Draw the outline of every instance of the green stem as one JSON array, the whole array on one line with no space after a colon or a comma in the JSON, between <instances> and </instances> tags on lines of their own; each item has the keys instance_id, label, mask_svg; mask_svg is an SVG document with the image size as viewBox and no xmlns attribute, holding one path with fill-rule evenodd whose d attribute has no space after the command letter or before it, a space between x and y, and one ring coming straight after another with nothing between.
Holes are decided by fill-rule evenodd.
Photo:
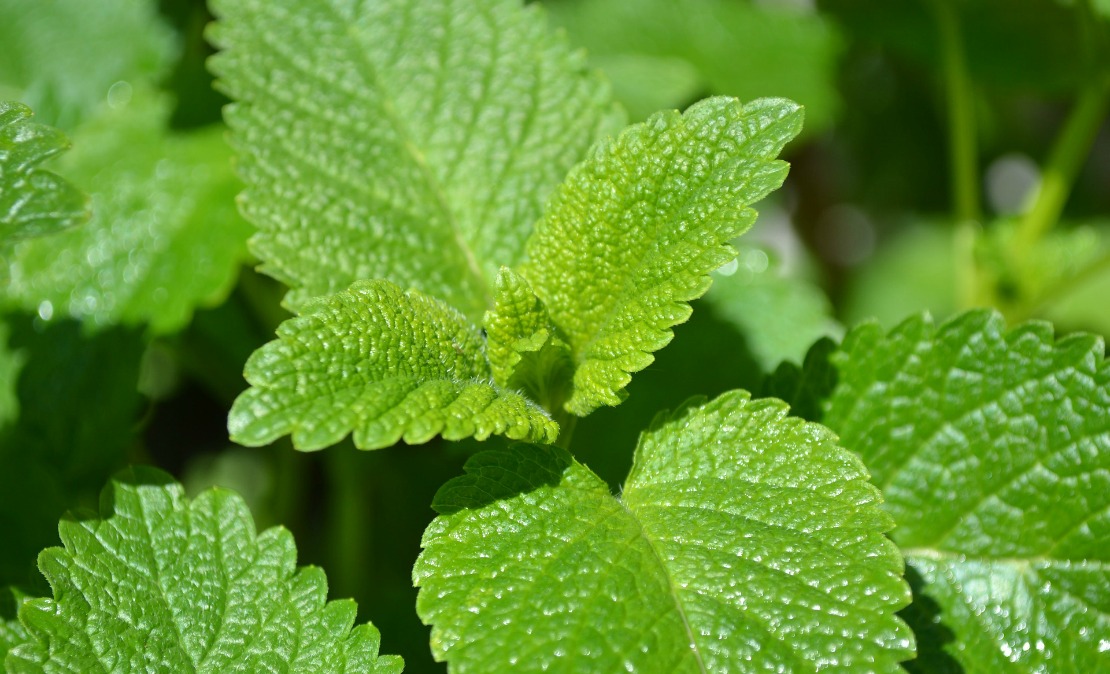
<instances>
[{"instance_id":1,"label":"green stem","mask_svg":"<svg viewBox=\"0 0 1110 674\"><path fill-rule=\"evenodd\" d=\"M1019 322L1041 314L1055 301L1065 297L1088 281L1102 274L1110 271L1110 251L1106 251L1086 265L1078 272L1045 289L1036 299L1035 303L1019 309L1010 317L1013 322Z\"/></svg>"},{"instance_id":2,"label":"green stem","mask_svg":"<svg viewBox=\"0 0 1110 674\"><path fill-rule=\"evenodd\" d=\"M1021 219L1014 245L1014 255L1018 263L1026 259L1042 236L1058 222L1077 175L1089 153L1097 131L1105 120L1110 99L1110 78L1099 78L1091 81L1084 90L1068 118L1044 167L1036 200Z\"/></svg>"},{"instance_id":3,"label":"green stem","mask_svg":"<svg viewBox=\"0 0 1110 674\"><path fill-rule=\"evenodd\" d=\"M951 165L951 186L954 199L954 212L958 222L972 221L978 222L981 218L978 185L978 161L974 104L972 86L968 73L958 17L951 3L945 0L935 0L934 4L940 36L947 100L947 108L949 123L949 150Z\"/></svg>"},{"instance_id":4,"label":"green stem","mask_svg":"<svg viewBox=\"0 0 1110 674\"><path fill-rule=\"evenodd\" d=\"M337 596L362 597L362 584L372 542L370 535L369 516L372 506L369 496L372 491L363 472L367 457L353 448L348 442L330 449L325 455L329 486L329 517L328 538L330 563L328 569L329 582Z\"/></svg>"},{"instance_id":5,"label":"green stem","mask_svg":"<svg viewBox=\"0 0 1110 674\"><path fill-rule=\"evenodd\" d=\"M954 238L957 302L961 308L968 308L981 302L979 277L974 251L980 228L981 211L978 186L978 154L974 105L972 86L968 73L958 17L952 5L945 0L935 0L933 4L940 38L946 91L951 189L953 197L953 211L956 227Z\"/></svg>"},{"instance_id":6,"label":"green stem","mask_svg":"<svg viewBox=\"0 0 1110 674\"><path fill-rule=\"evenodd\" d=\"M570 445L578 419L578 417L569 413L555 415L555 419L560 428L559 436L556 440L555 445L561 448L569 451Z\"/></svg>"}]
</instances>

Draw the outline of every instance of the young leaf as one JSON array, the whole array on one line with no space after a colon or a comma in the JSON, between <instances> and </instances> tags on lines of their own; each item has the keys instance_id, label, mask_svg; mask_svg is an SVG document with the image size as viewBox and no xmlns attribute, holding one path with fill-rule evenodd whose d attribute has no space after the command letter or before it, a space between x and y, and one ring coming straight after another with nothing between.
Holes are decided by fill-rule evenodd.
<instances>
[{"instance_id":1,"label":"young leaf","mask_svg":"<svg viewBox=\"0 0 1110 674\"><path fill-rule=\"evenodd\" d=\"M226 112L248 187L243 203L244 212L261 230L251 243L265 270L292 287L286 303L297 309L310 297L341 291L357 279L382 278L445 299L477 323L492 300L493 282L499 267L521 261L524 241L547 196L596 138L619 122L600 77L585 71L584 59L548 30L538 7L521 8L519 0L435 0L415 5L407 0L355 3L336 0L218 0L213 7L220 19L209 35L224 51L211 62L223 89L238 102Z\"/></svg>"},{"instance_id":2,"label":"young leaf","mask_svg":"<svg viewBox=\"0 0 1110 674\"><path fill-rule=\"evenodd\" d=\"M89 218L87 198L72 185L52 172L37 167L42 162L68 148L69 143L62 133L52 128L28 121L33 114L29 108L19 103L0 101L0 243L6 244L15 240L49 233L77 225Z\"/></svg>"},{"instance_id":3,"label":"young leaf","mask_svg":"<svg viewBox=\"0 0 1110 674\"><path fill-rule=\"evenodd\" d=\"M553 197L527 246L529 260L522 271L570 346L575 360L574 389L565 409L582 417L601 405L618 405L631 373L643 369L672 337L671 327L687 319L691 310L687 302L703 295L710 285L709 273L734 257L737 251L727 242L748 229L756 215L749 206L782 184L788 165L774 158L801 127L802 113L798 106L786 100L760 100L745 105L724 97L701 101L683 113L661 113L595 148L587 160L575 168Z\"/></svg>"},{"instance_id":4,"label":"young leaf","mask_svg":"<svg viewBox=\"0 0 1110 674\"><path fill-rule=\"evenodd\" d=\"M409 443L422 443L440 434L451 441L471 437L484 439L493 434L541 442L554 442L559 427L540 408L519 394L493 385L481 335L460 313L443 302L416 291L405 292L385 280L355 283L348 291L314 301L303 308L303 315L285 322L278 329L278 339L257 350L247 362L245 376L252 386L234 402L228 424L232 439L245 445L262 445L289 433L298 449L313 450L333 445L352 432L355 445L364 450L390 446L402 438Z\"/></svg>"},{"instance_id":5,"label":"young leaf","mask_svg":"<svg viewBox=\"0 0 1110 674\"><path fill-rule=\"evenodd\" d=\"M494 308L486 314L487 347L491 370L495 381L500 386L522 390L552 413L560 411L568 393L567 388L573 373L569 346L559 337L541 301L537 298L525 279L508 268L502 268L497 277Z\"/></svg>"},{"instance_id":6,"label":"young leaf","mask_svg":"<svg viewBox=\"0 0 1110 674\"><path fill-rule=\"evenodd\" d=\"M65 548L49 548L40 555L39 567L53 588L53 599L32 599L21 606L19 616L30 640L9 653L6 663L9 672L189 671L194 672L261 671L315 672L400 672L403 664L397 656L378 656L379 634L370 623L352 629L357 608L351 600L326 602L327 584L323 571L314 567L296 569L296 550L290 533L279 527L256 534L251 514L237 494L213 488L190 502L167 474L148 469L135 469L114 480L102 495L100 519L63 520L58 527Z\"/></svg>"},{"instance_id":7,"label":"young leaf","mask_svg":"<svg viewBox=\"0 0 1110 674\"><path fill-rule=\"evenodd\" d=\"M1048 324L1029 323L1007 331L1000 316L985 310L963 314L937 327L924 317L908 320L886 335L875 323L852 330L832 358L839 382L826 402L824 422L864 459L899 526L892 534L910 564L924 579L923 593L940 605L940 619L955 635L946 648L969 671L1025 672L1050 670L1054 663L1068 663L1069 671L1092 672L1105 668L1110 594L1110 369L1100 338L1078 335L1054 341Z\"/></svg>"},{"instance_id":8,"label":"young leaf","mask_svg":"<svg viewBox=\"0 0 1110 674\"><path fill-rule=\"evenodd\" d=\"M0 91L31 106L44 122L71 131L95 115L107 100L111 102L131 87L158 82L165 76L177 49L174 31L161 19L158 3L153 0L34 0L0 0L0 84Z\"/></svg>"},{"instance_id":9,"label":"young leaf","mask_svg":"<svg viewBox=\"0 0 1110 674\"><path fill-rule=\"evenodd\" d=\"M173 332L188 322L196 306L217 303L230 290L245 254L250 227L236 212L233 201L240 186L233 173L222 129L213 128L180 134L167 132L168 100L136 87L127 99L119 99L74 134L75 148L61 159L61 171L92 193L93 218L86 226L19 243L11 253L10 286L0 290L8 302L26 310L73 316L97 327L118 323L148 323L155 332Z\"/></svg>"},{"instance_id":10,"label":"young leaf","mask_svg":"<svg viewBox=\"0 0 1110 674\"><path fill-rule=\"evenodd\" d=\"M561 449L526 444L476 455L466 465L467 474L444 485L433 504L441 514L427 529L413 578L421 588L416 610L432 628L432 652L455 672L522 671L578 672L653 671L663 672L806 671L827 668L840 671L899 672L897 662L913 655L912 634L893 613L910 601L898 552L882 534L892 526L859 460L835 444L835 438L819 426L788 417L781 401L749 401L746 393L737 391L661 418L641 436L634 465L620 497L614 497L599 478Z\"/></svg>"}]
</instances>

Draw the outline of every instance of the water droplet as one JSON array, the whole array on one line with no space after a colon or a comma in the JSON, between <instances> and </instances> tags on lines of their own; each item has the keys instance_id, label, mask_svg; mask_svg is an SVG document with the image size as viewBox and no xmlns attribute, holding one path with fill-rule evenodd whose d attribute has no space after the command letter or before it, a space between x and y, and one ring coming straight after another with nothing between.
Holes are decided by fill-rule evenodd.
<instances>
[{"instance_id":1,"label":"water droplet","mask_svg":"<svg viewBox=\"0 0 1110 674\"><path fill-rule=\"evenodd\" d=\"M53 318L54 312L54 308L52 302L49 300L43 300L39 305L37 311L39 318L44 321L49 321Z\"/></svg>"},{"instance_id":2,"label":"water droplet","mask_svg":"<svg viewBox=\"0 0 1110 674\"><path fill-rule=\"evenodd\" d=\"M133 91L132 86L126 81L118 81L109 88L107 96L108 105L113 109L121 109L129 103L132 97Z\"/></svg>"}]
</instances>

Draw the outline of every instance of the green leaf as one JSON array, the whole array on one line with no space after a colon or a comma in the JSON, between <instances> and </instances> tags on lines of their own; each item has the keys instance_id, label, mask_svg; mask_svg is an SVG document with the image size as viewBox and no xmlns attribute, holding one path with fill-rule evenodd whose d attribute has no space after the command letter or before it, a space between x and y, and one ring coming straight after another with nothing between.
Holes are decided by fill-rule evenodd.
<instances>
[{"instance_id":1,"label":"green leaf","mask_svg":"<svg viewBox=\"0 0 1110 674\"><path fill-rule=\"evenodd\" d=\"M257 534L249 511L237 494L217 488L205 492L190 502L167 474L148 469L134 469L114 480L102 495L99 519L65 519L58 525L64 548L49 548L40 555L39 566L53 588L53 599L35 599L21 605L19 616L31 640L7 655L8 672L190 671L195 672L262 671L313 672L401 672L402 662L397 656L378 657L379 634L370 623L351 629L357 612L353 600L326 602L327 584L323 571L314 567L297 569L295 545L288 531L276 527Z\"/></svg>"},{"instance_id":2,"label":"green leaf","mask_svg":"<svg viewBox=\"0 0 1110 674\"><path fill-rule=\"evenodd\" d=\"M352 432L355 445L363 450L387 447L402 439L409 443L423 443L438 435L453 441L473 436L481 440L494 434L540 442L553 442L559 428L541 409L521 395L493 385L480 331L446 303L413 290L406 293L386 280L355 283L349 290L305 305L303 315L285 322L278 329L278 339L257 350L247 362L245 376L252 386L235 401L228 420L232 439L246 445L263 445L289 433L298 449L313 450L333 445Z\"/></svg>"},{"instance_id":3,"label":"green leaf","mask_svg":"<svg viewBox=\"0 0 1110 674\"><path fill-rule=\"evenodd\" d=\"M573 371L569 346L560 339L542 303L535 295L527 281L509 268L502 268L498 275L493 309L487 313L485 326L488 342L487 349L494 381L500 386L522 390L551 413L560 412L566 399Z\"/></svg>"},{"instance_id":4,"label":"green leaf","mask_svg":"<svg viewBox=\"0 0 1110 674\"><path fill-rule=\"evenodd\" d=\"M96 114L98 109L131 86L156 83L164 76L177 49L173 32L160 18L157 3L151 0L34 0L0 0L0 84L0 98L17 98L34 109L45 123L72 130Z\"/></svg>"},{"instance_id":5,"label":"green leaf","mask_svg":"<svg viewBox=\"0 0 1110 674\"><path fill-rule=\"evenodd\" d=\"M744 105L730 98L713 98L694 105L683 114L661 113L595 148L588 159L575 168L551 200L527 246L529 260L521 269L574 353L574 390L565 409L582 417L601 405L618 405L631 373L643 369L672 337L671 327L689 318L689 301L703 295L710 285L709 273L737 255L729 241L748 229L756 217L750 205L781 185L787 170L787 163L773 159L801 127L802 113L797 105L785 100L760 100Z\"/></svg>"},{"instance_id":6,"label":"green leaf","mask_svg":"<svg viewBox=\"0 0 1110 674\"><path fill-rule=\"evenodd\" d=\"M854 329L831 359L838 371L838 384L827 401L824 422L864 459L899 526L892 534L909 563L924 580L923 593L940 605L940 620L955 636L945 649L970 672L1099 671L1105 668L1110 600L1110 373L1100 338L1081 334L1054 341L1049 324L1031 322L1006 331L998 314L976 310L936 327L924 318L909 319L886 335L875 323Z\"/></svg>"},{"instance_id":7,"label":"green leaf","mask_svg":"<svg viewBox=\"0 0 1110 674\"><path fill-rule=\"evenodd\" d=\"M182 134L167 132L168 100L137 88L127 100L122 99L74 134L74 149L62 157L58 170L92 193L93 219L82 227L20 243L11 251L10 286L0 291L10 304L49 317L55 314L74 316L97 328L116 323L148 323L154 332L174 332L187 323L196 307L216 304L228 294L244 258L250 227L235 211L234 197L240 186L233 173L222 129L213 128Z\"/></svg>"},{"instance_id":8,"label":"green leaf","mask_svg":"<svg viewBox=\"0 0 1110 674\"><path fill-rule=\"evenodd\" d=\"M28 121L33 113L29 108L19 103L0 101L0 244L6 244L17 239L42 235L77 225L89 218L87 198L77 189L54 173L38 168L38 164L70 147L68 141L62 133L52 128Z\"/></svg>"},{"instance_id":9,"label":"green leaf","mask_svg":"<svg viewBox=\"0 0 1110 674\"><path fill-rule=\"evenodd\" d=\"M912 656L912 634L893 612L909 602L909 589L901 578L902 560L883 533L894 524L878 507L880 499L857 458L835 445L835 438L821 427L788 417L781 401L751 401L739 390L660 418L640 439L634 466L619 498L599 478L559 448L522 445L476 455L466 465L467 474L444 485L433 504L441 514L427 529L413 578L421 588L416 610L432 628L432 652L455 671L602 672L817 671L899 672L898 661Z\"/></svg>"},{"instance_id":10,"label":"green leaf","mask_svg":"<svg viewBox=\"0 0 1110 674\"><path fill-rule=\"evenodd\" d=\"M521 8L519 0L434 0L416 5L406 0L357 4L338 0L218 0L213 7L220 19L209 35L224 51L211 62L223 89L238 102L226 111L248 189L243 198L244 212L261 230L251 244L267 272L292 287L286 304L298 310L308 298L344 290L354 280L381 278L445 299L477 323L492 300L493 282L499 268L522 260L524 242L548 195L593 141L619 122L602 79L586 71L583 58L549 30L538 7Z\"/></svg>"},{"instance_id":11,"label":"green leaf","mask_svg":"<svg viewBox=\"0 0 1110 674\"><path fill-rule=\"evenodd\" d=\"M840 42L838 33L823 15L766 3L723 0L561 0L548 3L554 24L565 27L572 41L587 48L591 61L611 77L616 97L627 106L637 121L662 108L683 107L704 94L727 95L747 100L763 97L785 97L798 102L806 108L806 133L819 132L829 128L839 105L836 76Z\"/></svg>"}]
</instances>

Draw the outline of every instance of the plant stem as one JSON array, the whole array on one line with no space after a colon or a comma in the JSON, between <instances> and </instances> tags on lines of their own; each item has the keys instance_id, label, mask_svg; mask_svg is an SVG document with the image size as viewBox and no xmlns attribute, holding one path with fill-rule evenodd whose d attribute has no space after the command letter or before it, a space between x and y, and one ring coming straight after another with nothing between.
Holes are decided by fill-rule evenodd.
<instances>
[{"instance_id":1,"label":"plant stem","mask_svg":"<svg viewBox=\"0 0 1110 674\"><path fill-rule=\"evenodd\" d=\"M951 167L951 187L954 200L954 213L958 222L971 221L978 222L981 218L978 185L978 161L974 104L972 86L968 73L958 17L950 2L943 0L934 0L940 37L946 89L949 124L949 144Z\"/></svg>"},{"instance_id":2,"label":"plant stem","mask_svg":"<svg viewBox=\"0 0 1110 674\"><path fill-rule=\"evenodd\" d=\"M1077 175L1089 152L1097 131L1105 120L1110 99L1110 79L1104 77L1092 80L1084 90L1068 118L1051 152L1042 172L1041 183L1034 203L1021 219L1015 240L1013 254L1017 263L1027 258L1040 238L1058 222Z\"/></svg>"},{"instance_id":3,"label":"plant stem","mask_svg":"<svg viewBox=\"0 0 1110 674\"><path fill-rule=\"evenodd\" d=\"M328 537L330 564L328 568L329 581L337 596L362 597L364 572L372 543L369 516L372 506L369 496L372 489L365 478L364 469L367 457L347 443L342 443L326 452L325 459L329 488Z\"/></svg>"},{"instance_id":4,"label":"plant stem","mask_svg":"<svg viewBox=\"0 0 1110 674\"><path fill-rule=\"evenodd\" d=\"M979 301L978 274L974 253L981 215L978 186L978 154L973 93L968 73L958 17L952 5L945 0L934 0L933 4L940 38L946 89L951 189L953 197L953 211L956 227L954 238L957 276L957 305L964 309L973 306Z\"/></svg>"}]
</instances>

